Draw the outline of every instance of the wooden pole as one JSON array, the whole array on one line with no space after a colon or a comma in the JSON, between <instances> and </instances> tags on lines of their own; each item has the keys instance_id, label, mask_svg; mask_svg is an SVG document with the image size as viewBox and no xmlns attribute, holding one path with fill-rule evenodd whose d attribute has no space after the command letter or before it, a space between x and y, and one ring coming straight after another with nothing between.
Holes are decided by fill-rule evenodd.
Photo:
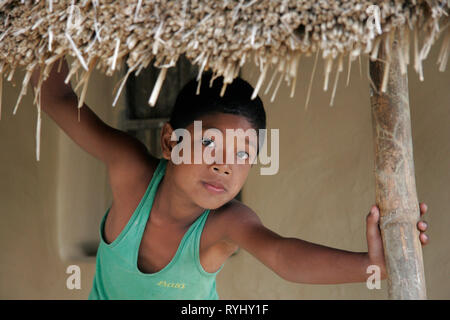
<instances>
[{"instance_id":1,"label":"wooden pole","mask_svg":"<svg viewBox=\"0 0 450 320\"><path fill-rule=\"evenodd\" d=\"M388 277L388 291L389 299L426 299L426 289L421 244L419 238L419 232L416 225L420 218L420 210L416 190L413 155L409 103L407 73L402 75L399 61L397 47L398 43L395 39L388 55L384 45L380 45L378 60L370 62L370 75L373 82L370 89L375 158L376 203L380 210L380 228L383 241L385 258ZM385 92L382 92L384 75L385 71L389 72L384 80Z\"/></svg>"}]
</instances>

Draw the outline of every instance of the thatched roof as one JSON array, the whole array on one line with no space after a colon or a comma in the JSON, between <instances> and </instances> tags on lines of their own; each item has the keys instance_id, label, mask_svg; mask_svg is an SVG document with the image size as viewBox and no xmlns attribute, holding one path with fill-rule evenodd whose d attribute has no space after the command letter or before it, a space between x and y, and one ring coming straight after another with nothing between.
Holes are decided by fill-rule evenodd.
<instances>
[{"instance_id":1,"label":"thatched roof","mask_svg":"<svg viewBox=\"0 0 450 320\"><path fill-rule=\"evenodd\" d=\"M125 1L95 0L36 1L32 0L0 0L0 72L10 81L16 67L26 67L28 71L23 82L24 87L14 109L15 113L33 70L38 65L44 66L44 80L53 63L66 54L76 57L71 67L70 76L81 70L79 87L86 85L90 73L95 66L109 76L123 67L124 60L129 70L118 85L114 105L129 74L133 71L137 74L151 63L162 70L149 99L149 105L154 105L168 68L175 65L180 55L184 55L194 64L199 66L199 77L204 70L212 70L216 76L224 76L224 89L237 76L240 68L247 60L253 60L259 66L261 74L255 87L254 98L267 78L267 86L273 87L272 101L283 79L292 86L291 97L294 91L300 56L316 56L315 65L319 53L325 61L325 73L324 90L328 88L329 77L335 61L336 69L333 96L339 74L343 70L344 58L348 60L348 66L363 53L373 60L377 59L378 49L383 45L389 53L394 38L399 39L400 49L390 54L398 54L405 73L410 59L410 38L414 40L414 67L423 80L422 62L427 56L431 46L446 28L445 35L438 61L440 70L445 70L450 44L449 12L450 0L380 0L376 1L354 0L325 1L319 0L203 0L129 0ZM84 98L83 92L80 99L80 107Z\"/></svg>"}]
</instances>

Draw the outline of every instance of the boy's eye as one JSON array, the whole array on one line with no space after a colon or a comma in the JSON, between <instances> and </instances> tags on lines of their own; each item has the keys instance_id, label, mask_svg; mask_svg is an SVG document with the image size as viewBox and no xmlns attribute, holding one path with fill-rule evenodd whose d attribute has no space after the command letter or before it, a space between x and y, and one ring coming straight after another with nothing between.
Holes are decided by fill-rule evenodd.
<instances>
[{"instance_id":1,"label":"boy's eye","mask_svg":"<svg viewBox=\"0 0 450 320\"><path fill-rule=\"evenodd\" d=\"M210 146L215 147L215 143L214 140L206 138L203 138L202 140L202 144L209 147ZM244 160L249 158L249 154L247 152L243 151L239 151L237 154L240 158L244 159Z\"/></svg>"},{"instance_id":2,"label":"boy's eye","mask_svg":"<svg viewBox=\"0 0 450 320\"><path fill-rule=\"evenodd\" d=\"M206 146L210 146L212 142L213 146L214 146L214 141L210 139L206 138L205 138L203 139L202 140L202 144Z\"/></svg>"},{"instance_id":3,"label":"boy's eye","mask_svg":"<svg viewBox=\"0 0 450 320\"><path fill-rule=\"evenodd\" d=\"M249 154L248 153L243 151L239 151L238 154L238 156L245 160L246 159L250 158L249 157Z\"/></svg>"}]
</instances>

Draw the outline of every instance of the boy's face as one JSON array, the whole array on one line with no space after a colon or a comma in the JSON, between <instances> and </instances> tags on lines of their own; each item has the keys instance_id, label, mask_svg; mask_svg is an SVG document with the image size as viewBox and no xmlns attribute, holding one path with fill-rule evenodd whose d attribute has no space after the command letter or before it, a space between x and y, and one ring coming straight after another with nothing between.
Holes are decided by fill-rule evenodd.
<instances>
[{"instance_id":1,"label":"boy's face","mask_svg":"<svg viewBox=\"0 0 450 320\"><path fill-rule=\"evenodd\" d=\"M201 118L201 131L199 123L195 127L193 122L186 129L190 134L184 142L171 141L173 130L168 122L164 125L161 137L163 157L169 160L166 173L170 178L171 183L197 205L207 209L216 209L233 199L239 192L244 184L257 153L257 132L247 120L242 116L220 113L206 115ZM182 157L185 152L184 148L190 148L191 157L189 163L174 164L174 160L177 156ZM200 163L194 163L195 145L197 145L197 150L202 150L198 159ZM193 130L198 130L196 137ZM180 149L182 142L184 146ZM227 133L226 129L231 129Z\"/></svg>"}]
</instances>

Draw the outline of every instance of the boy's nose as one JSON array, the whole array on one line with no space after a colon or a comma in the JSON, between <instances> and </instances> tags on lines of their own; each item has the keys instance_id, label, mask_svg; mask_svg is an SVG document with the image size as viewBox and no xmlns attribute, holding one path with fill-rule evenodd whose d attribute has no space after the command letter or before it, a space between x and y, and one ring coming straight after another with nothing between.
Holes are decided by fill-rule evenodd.
<instances>
[{"instance_id":1,"label":"boy's nose","mask_svg":"<svg viewBox=\"0 0 450 320\"><path fill-rule=\"evenodd\" d=\"M220 164L214 163L211 167L214 172L214 173L222 175L227 175L231 174L231 170L229 166L226 164Z\"/></svg>"}]
</instances>

